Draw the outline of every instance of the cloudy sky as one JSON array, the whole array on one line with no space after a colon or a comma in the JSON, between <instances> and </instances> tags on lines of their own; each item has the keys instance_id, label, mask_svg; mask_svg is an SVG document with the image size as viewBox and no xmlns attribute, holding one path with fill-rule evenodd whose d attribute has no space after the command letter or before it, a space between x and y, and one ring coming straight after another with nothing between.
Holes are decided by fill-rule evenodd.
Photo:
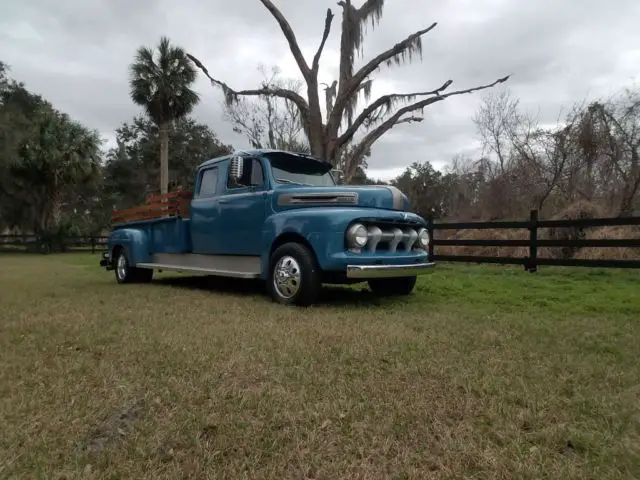
<instances>
[{"instance_id":1,"label":"cloudy sky","mask_svg":"<svg viewBox=\"0 0 640 480\"><path fill-rule=\"evenodd\" d=\"M359 64L419 29L437 20L438 27L423 38L423 62L382 70L375 75L373 95L433 88L451 78L458 89L489 82L512 73L508 86L521 100L523 107L541 113L543 122L554 123L563 106L588 98L607 96L640 80L640 0L446 0L394 0L386 3L382 22L367 37ZM138 45L154 46L163 34L203 61L214 75L237 89L255 87L260 78L258 64L278 65L285 76L298 76L297 68L275 21L258 0L136 0L28 0L23 2L5 1L0 5L0 59L11 66L11 75L53 102L57 107L100 132L112 142L114 129L140 112L128 97L127 69ZM369 175L387 180L412 162L429 160L441 168L457 153L472 154L479 147L471 118L480 100L480 93L448 99L426 109L424 123L399 126L385 136L373 149ZM309 62L320 38L327 6L340 13L335 0L275 0L294 28ZM247 145L222 118L222 94L201 77L195 87L203 98L194 115L214 129L222 140L240 149ZM334 20L334 29L323 58L320 80L329 83L336 77L339 15Z\"/></svg>"}]
</instances>

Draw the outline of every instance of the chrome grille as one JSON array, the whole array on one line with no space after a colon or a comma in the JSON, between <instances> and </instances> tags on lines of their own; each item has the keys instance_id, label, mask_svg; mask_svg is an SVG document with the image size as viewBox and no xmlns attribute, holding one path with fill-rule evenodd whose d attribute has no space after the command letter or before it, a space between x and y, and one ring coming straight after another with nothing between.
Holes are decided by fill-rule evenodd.
<instances>
[{"instance_id":1,"label":"chrome grille","mask_svg":"<svg viewBox=\"0 0 640 480\"><path fill-rule=\"evenodd\" d=\"M363 250L371 252L382 251L392 252L401 251L410 251L417 245L418 235L418 231L422 225L395 222L391 223L377 223L363 223L368 231L368 241Z\"/></svg>"}]
</instances>

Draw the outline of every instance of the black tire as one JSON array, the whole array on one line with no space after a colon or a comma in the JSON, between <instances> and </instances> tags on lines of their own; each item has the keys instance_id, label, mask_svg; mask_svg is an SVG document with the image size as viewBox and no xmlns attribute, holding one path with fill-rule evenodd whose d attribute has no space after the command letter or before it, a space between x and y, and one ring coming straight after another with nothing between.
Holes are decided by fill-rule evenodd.
<instances>
[{"instance_id":1,"label":"black tire","mask_svg":"<svg viewBox=\"0 0 640 480\"><path fill-rule=\"evenodd\" d=\"M282 245L275 250L271 256L269 267L269 275L267 281L267 289L272 299L276 302L287 305L309 306L314 303L319 294L321 286L321 273L313 252L300 243L291 242ZM281 267L283 275L289 273L289 277L281 276L281 283L276 280ZM280 265L281 260L285 263Z\"/></svg>"},{"instance_id":2,"label":"black tire","mask_svg":"<svg viewBox=\"0 0 640 480\"><path fill-rule=\"evenodd\" d=\"M417 278L416 276L410 276L408 277L384 278L376 279L372 279L368 281L369 286L373 293L380 296L405 296L411 294L416 284Z\"/></svg>"},{"instance_id":3,"label":"black tire","mask_svg":"<svg viewBox=\"0 0 640 480\"><path fill-rule=\"evenodd\" d=\"M151 281L153 276L153 270L141 268L131 267L126 251L121 247L114 256L114 269L116 280L119 284L130 283L146 283Z\"/></svg>"}]
</instances>

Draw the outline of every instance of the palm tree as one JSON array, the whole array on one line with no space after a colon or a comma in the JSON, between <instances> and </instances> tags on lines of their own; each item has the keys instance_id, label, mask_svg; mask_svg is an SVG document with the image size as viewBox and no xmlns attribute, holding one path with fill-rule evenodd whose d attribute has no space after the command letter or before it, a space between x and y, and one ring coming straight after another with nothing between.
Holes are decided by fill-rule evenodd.
<instances>
[{"instance_id":1,"label":"palm tree","mask_svg":"<svg viewBox=\"0 0 640 480\"><path fill-rule=\"evenodd\" d=\"M175 120L186 116L193 110L199 101L199 96L191 87L197 76L196 70L182 48L170 45L170 40L163 35L157 48L157 58L153 49L142 46L138 49L134 61L130 67L130 94L134 103L143 107L148 115L159 127L161 145L160 154L160 188L162 194L167 193L168 185L168 170L169 126Z\"/></svg>"},{"instance_id":2,"label":"palm tree","mask_svg":"<svg viewBox=\"0 0 640 480\"><path fill-rule=\"evenodd\" d=\"M65 193L69 193L75 186L84 185L97 180L100 170L100 150L101 140L98 133L88 129L65 114L58 111L48 105L44 105L33 120L26 139L21 143L18 156L9 168L14 189L29 192L28 196L19 196L23 201L24 210L31 210L34 214L35 230L39 232L50 232L60 227Z\"/></svg>"}]
</instances>

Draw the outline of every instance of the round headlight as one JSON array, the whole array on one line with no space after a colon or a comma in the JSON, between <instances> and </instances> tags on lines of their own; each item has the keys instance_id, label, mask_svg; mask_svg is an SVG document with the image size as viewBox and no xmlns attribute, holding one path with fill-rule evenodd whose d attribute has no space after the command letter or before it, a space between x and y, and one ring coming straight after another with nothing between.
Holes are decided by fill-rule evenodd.
<instances>
[{"instance_id":1,"label":"round headlight","mask_svg":"<svg viewBox=\"0 0 640 480\"><path fill-rule=\"evenodd\" d=\"M357 223L350 227L347 233L347 238L350 248L361 248L365 246L368 240L368 232L365 226Z\"/></svg>"},{"instance_id":2,"label":"round headlight","mask_svg":"<svg viewBox=\"0 0 640 480\"><path fill-rule=\"evenodd\" d=\"M418 235L418 242L421 248L427 249L428 245L429 245L430 239L427 229L423 228L419 230Z\"/></svg>"}]
</instances>

